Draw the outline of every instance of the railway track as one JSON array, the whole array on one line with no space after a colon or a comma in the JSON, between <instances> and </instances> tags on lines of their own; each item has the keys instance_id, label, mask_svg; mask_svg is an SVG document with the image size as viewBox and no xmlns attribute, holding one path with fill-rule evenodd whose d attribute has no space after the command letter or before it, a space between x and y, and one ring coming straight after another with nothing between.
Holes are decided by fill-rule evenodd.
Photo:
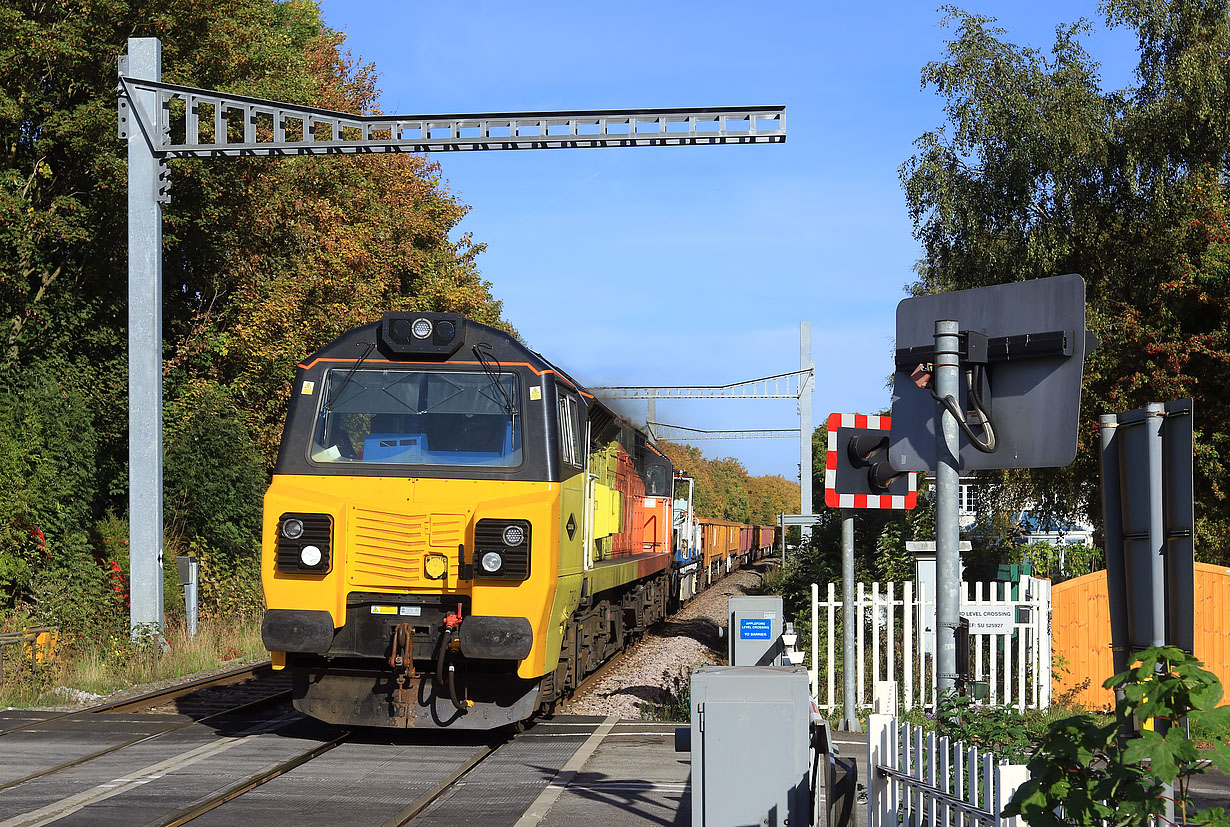
<instances>
[{"instance_id":1,"label":"railway track","mask_svg":"<svg viewBox=\"0 0 1230 827\"><path fill-rule=\"evenodd\" d=\"M473 734L454 745L438 733L386 732L356 734L314 722L292 711L279 710L273 717L263 710L290 698L290 691L269 681L276 675L266 662L100 705L23 722L0 731L13 742L7 769L0 757L0 826L32 827L96 812L105 813L107 799L177 776L192 778L195 772L227 780L206 794L194 797L175 789L173 806L165 806L152 817L140 816L141 823L162 825L258 823L245 815L254 807L245 796L257 795L276 802L284 799L283 787L263 793L273 781L346 745L376 764L388 763L387 753L422 752L405 742L420 743L438 757L421 783L405 786L403 801L392 801L391 812L365 823L400 827L413 821L440 799L456 792L458 783L514 737L508 730L495 740ZM206 713L148 728L162 716L132 715L134 711L159 710L174 702L181 707L217 687L228 688ZM101 737L114 742L49 766L36 766L64 745ZM310 778L335 775L339 766L356 765L348 755L289 783L318 792ZM378 786L387 794L387 780Z\"/></svg>"},{"instance_id":2,"label":"railway track","mask_svg":"<svg viewBox=\"0 0 1230 827\"><path fill-rule=\"evenodd\" d=\"M0 783L0 793L31 781L71 769L138 744L142 744L172 733L228 716L236 715L288 700L291 694L289 689L281 688L282 680L269 687L268 680L263 688L255 687L207 714L194 716L192 720L174 723L150 732L145 732L122 741ZM0 731L0 735L21 731L29 731L53 723L105 713L115 713L156 707L210 688L231 686L241 681L273 677L267 661L206 678L196 680L113 702L53 716Z\"/></svg>"},{"instance_id":3,"label":"railway track","mask_svg":"<svg viewBox=\"0 0 1230 827\"><path fill-rule=\"evenodd\" d=\"M271 781L345 743L351 736L351 732L345 731L331 740L307 750L278 764L274 767L246 778L204 801L183 809L171 816L163 823L163 827L180 827L200 817L258 787Z\"/></svg>"},{"instance_id":4,"label":"railway track","mask_svg":"<svg viewBox=\"0 0 1230 827\"><path fill-rule=\"evenodd\" d=\"M230 686L248 680L263 678L273 674L270 661L266 660L212 676L202 678L106 703L62 713L0 729L0 737L16 732L42 726L57 721L103 713L115 713L154 708L207 689Z\"/></svg>"},{"instance_id":5,"label":"railway track","mask_svg":"<svg viewBox=\"0 0 1230 827\"><path fill-rule=\"evenodd\" d=\"M499 740L488 742L481 738L443 738L437 733L388 731L355 733L321 725L290 712L235 733L235 725L217 726L217 736L191 730L152 750L151 742L192 726L235 715L244 727L260 706L288 696L284 690L237 704L126 739L104 748L0 783L0 827L34 827L54 820L91 805L141 784L169 784L171 778L206 774L205 765L211 765L209 787L191 795L162 793L172 804L139 817L142 824L202 826L264 822L261 814L281 813L286 800L305 801L305 823L351 823L387 827L436 823L474 798L511 764L532 765L536 773L551 763L522 755L545 745L565 747L583 734L573 732L566 713L547 720L546 737L536 732L505 731ZM205 679L0 730L0 735L40 728L73 717L98 720L98 713L158 709L219 686L236 686L272 674L265 663ZM385 797L383 808L351 816L318 779L338 778L340 769L353 771L366 796ZM653 637L651 632L612 656L578 686L573 698L584 696ZM86 774L101 782L87 790L55 789L61 776L79 779ZM7 793L17 793L23 812L4 807ZM173 751L177 754L150 764L148 756ZM138 769L117 772L111 768L124 761ZM90 763L105 756L114 756L91 771ZM31 737L20 740L29 749Z\"/></svg>"},{"instance_id":6,"label":"railway track","mask_svg":"<svg viewBox=\"0 0 1230 827\"><path fill-rule=\"evenodd\" d=\"M385 730L343 730L308 719L282 706L271 715L260 708L275 698L247 701L193 720L147 731L160 716L123 714L97 715L98 710L155 709L169 697L185 697L180 686L76 713L47 719L50 725L13 734L0 756L0 827L37 827L59 821L109 827L132 824L205 827L238 824L277 823L315 824L344 823L373 827L440 826L487 807L496 809L491 824L512 824L551 791L600 723L563 716L519 734L507 728L496 737L482 733ZM61 744L81 746L92 738L120 738L124 740L55 765L24 771L53 756Z\"/></svg>"},{"instance_id":7,"label":"railway track","mask_svg":"<svg viewBox=\"0 0 1230 827\"><path fill-rule=\"evenodd\" d=\"M581 681L571 695L562 705L562 709L566 712L574 699L578 699L588 694L589 690L596 685L605 677L620 666L629 656L635 647L640 645L643 638L619 651L606 660L593 672Z\"/></svg>"},{"instance_id":8,"label":"railway track","mask_svg":"<svg viewBox=\"0 0 1230 827\"><path fill-rule=\"evenodd\" d=\"M441 798L481 763L493 755L506 741L502 741L479 749L445 778L423 794L414 802L384 824L384 827L405 827L417 816ZM508 740L512 740L512 735Z\"/></svg>"},{"instance_id":9,"label":"railway track","mask_svg":"<svg viewBox=\"0 0 1230 827\"><path fill-rule=\"evenodd\" d=\"M384 814L369 808L350 811L356 804L352 795L330 801L336 790L318 780L336 775L339 767L353 766L354 754L341 757L264 794L263 800L282 808L287 801L306 802L300 791L309 788L319 799L308 804L312 811L346 810L345 823L390 827L408 826L440 800L457 792L463 779L517 737L511 734L487 743L442 750L440 740L398 732L392 743L372 742L369 734L334 730L327 736L300 747L270 765L266 754L301 743L303 718L293 713L248 727L233 735L204 741L184 739L172 750L162 750L160 761L134 768L148 759L149 749L132 759L133 768L116 778L114 768L99 769L84 786L76 778L54 785L55 778L45 779L41 788L19 800L19 811L5 807L4 790L87 762L79 759L0 787L0 824L4 827L40 827L64 818L85 819L90 824L141 824L177 827L195 822L208 825L265 823L261 800L250 804L245 796L259 795L265 786L343 747L353 747L356 754L366 749L369 759L362 764L369 777L364 779L360 800L384 799ZM378 767L389 764L397 752L433 750L447 753L447 759L433 762L433 777L420 783L390 786ZM181 800L154 813L127 813L118 821L104 804L109 798L141 789L144 796L159 781ZM241 753L262 755L262 767L253 773L239 774L206 795L192 800L194 766L216 786L219 768L242 766ZM341 823L336 816L317 817L304 823ZM413 774L393 769L402 782L414 782Z\"/></svg>"}]
</instances>

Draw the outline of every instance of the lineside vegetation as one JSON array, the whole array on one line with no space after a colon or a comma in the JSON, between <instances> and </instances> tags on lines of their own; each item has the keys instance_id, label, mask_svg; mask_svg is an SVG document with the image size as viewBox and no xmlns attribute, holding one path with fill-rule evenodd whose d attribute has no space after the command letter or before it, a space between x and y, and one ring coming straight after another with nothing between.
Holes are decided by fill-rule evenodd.
<instances>
[{"instance_id":1,"label":"lineside vegetation","mask_svg":"<svg viewBox=\"0 0 1230 827\"><path fill-rule=\"evenodd\" d=\"M155 4L124 0L58 3L14 2L0 8L0 633L34 625L59 627L59 661L99 661L99 671L140 679L126 669L142 658L127 648L126 150L115 135L116 61L131 35L161 38L165 81L339 110L374 114L379 97L374 67L353 57L310 0L169 0ZM172 203L165 211L164 353L167 604L172 627L183 609L172 558L193 553L201 559L201 613L223 637L255 624L262 606L257 575L261 499L274 458L296 361L336 335L392 309L448 310L502 327L501 308L474 263L483 245L449 235L469 209L448 191L437 164L420 157L341 157L305 160L172 161ZM35 691L62 677L42 666L27 673ZM228 648L247 653L253 647L235 640Z\"/></svg>"}]
</instances>

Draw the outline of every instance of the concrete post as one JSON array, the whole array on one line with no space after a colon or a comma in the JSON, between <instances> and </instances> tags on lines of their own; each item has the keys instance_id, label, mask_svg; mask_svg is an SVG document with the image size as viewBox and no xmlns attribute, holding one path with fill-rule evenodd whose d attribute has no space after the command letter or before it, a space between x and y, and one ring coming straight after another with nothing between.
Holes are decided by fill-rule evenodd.
<instances>
[{"instance_id":1,"label":"concrete post","mask_svg":"<svg viewBox=\"0 0 1230 827\"><path fill-rule=\"evenodd\" d=\"M176 561L180 582L184 590L187 634L191 638L196 636L198 629L199 561L196 556L178 556Z\"/></svg>"},{"instance_id":2,"label":"concrete post","mask_svg":"<svg viewBox=\"0 0 1230 827\"><path fill-rule=\"evenodd\" d=\"M892 716L872 713L869 717L867 800L867 823L872 827L891 827L898 823L897 798L895 794L895 781L877 771L882 766L897 768L898 764L893 754L892 743L893 728L896 722Z\"/></svg>"}]
</instances>

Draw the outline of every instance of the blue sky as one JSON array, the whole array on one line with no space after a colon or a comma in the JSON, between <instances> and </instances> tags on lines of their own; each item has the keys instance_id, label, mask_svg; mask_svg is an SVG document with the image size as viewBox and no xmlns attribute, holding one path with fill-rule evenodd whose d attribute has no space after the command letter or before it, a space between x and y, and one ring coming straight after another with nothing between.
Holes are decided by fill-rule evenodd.
<instances>
[{"instance_id":1,"label":"blue sky","mask_svg":"<svg viewBox=\"0 0 1230 827\"><path fill-rule=\"evenodd\" d=\"M939 26L943 13L928 3L837 4L796 2L625 2L617 4L455 2L441 3L321 1L325 22L346 34L353 54L377 65L386 113L413 114L570 109L786 104L788 141L778 145L462 153L437 154L450 188L473 209L459 228L489 246L478 262L508 318L532 347L591 385L688 385L736 382L798 369L800 321L810 321L818 381L812 405L816 424L831 411L872 413L888 406L894 314L921 250L914 239L897 173L919 135L942 124L941 100L918 83L923 64L940 58L952 31ZM1105 30L1094 2L982 2L961 6L997 19L1012 41L1049 50L1056 24L1087 16L1096 26L1085 47L1102 65L1105 89L1131 83L1136 53L1132 32ZM794 400L660 401L658 420L705 429L799 427ZM708 456L739 458L751 472L797 478L798 444L792 439L698 442Z\"/></svg>"}]
</instances>

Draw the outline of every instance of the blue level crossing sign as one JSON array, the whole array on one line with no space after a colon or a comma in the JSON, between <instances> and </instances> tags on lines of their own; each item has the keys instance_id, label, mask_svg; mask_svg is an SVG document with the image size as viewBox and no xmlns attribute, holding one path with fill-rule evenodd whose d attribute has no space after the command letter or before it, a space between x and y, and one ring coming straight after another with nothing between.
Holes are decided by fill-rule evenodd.
<instances>
[{"instance_id":1,"label":"blue level crossing sign","mask_svg":"<svg viewBox=\"0 0 1230 827\"><path fill-rule=\"evenodd\" d=\"M767 619L749 618L741 618L739 624L739 638L745 640L754 639L769 640L771 635L771 620Z\"/></svg>"}]
</instances>

